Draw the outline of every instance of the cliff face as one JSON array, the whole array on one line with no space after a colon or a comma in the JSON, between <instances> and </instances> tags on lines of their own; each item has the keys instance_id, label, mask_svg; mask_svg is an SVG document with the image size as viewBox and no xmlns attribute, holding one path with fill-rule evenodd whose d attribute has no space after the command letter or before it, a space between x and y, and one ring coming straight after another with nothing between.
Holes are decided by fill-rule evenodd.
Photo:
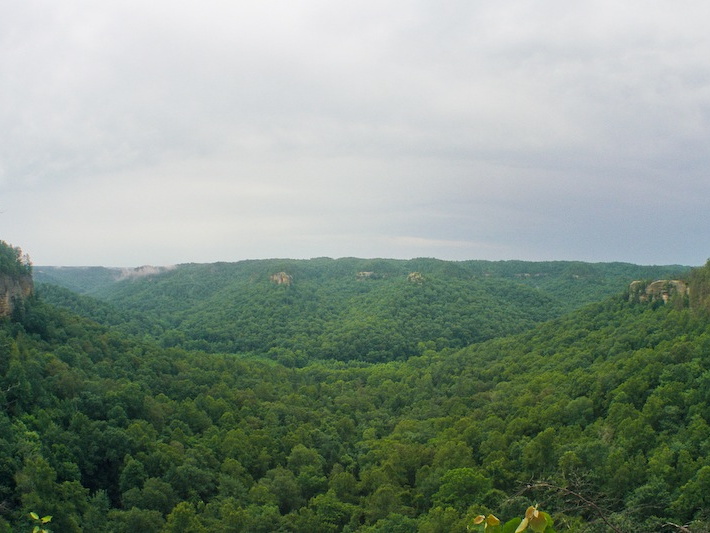
<instances>
[{"instance_id":1,"label":"cliff face","mask_svg":"<svg viewBox=\"0 0 710 533\"><path fill-rule=\"evenodd\" d=\"M293 282L293 277L285 272L279 272L270 276L270 280L274 283L281 285L285 285L290 286Z\"/></svg>"},{"instance_id":2,"label":"cliff face","mask_svg":"<svg viewBox=\"0 0 710 533\"><path fill-rule=\"evenodd\" d=\"M30 297L33 291L33 281L31 275L13 276L0 273L0 317L5 317L11 315L13 308L13 302L18 299L25 299Z\"/></svg>"},{"instance_id":3,"label":"cliff face","mask_svg":"<svg viewBox=\"0 0 710 533\"><path fill-rule=\"evenodd\" d=\"M680 280L658 280L648 284L640 281L635 281L630 284L629 291L629 301L650 302L661 300L666 304L672 296L679 295L687 295L689 291L687 283Z\"/></svg>"}]
</instances>

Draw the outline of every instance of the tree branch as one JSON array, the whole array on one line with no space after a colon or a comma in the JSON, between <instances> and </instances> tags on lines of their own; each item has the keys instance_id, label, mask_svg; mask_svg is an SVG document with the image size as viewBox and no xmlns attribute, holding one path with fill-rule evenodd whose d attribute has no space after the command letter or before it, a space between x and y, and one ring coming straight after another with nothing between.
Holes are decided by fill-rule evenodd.
<instances>
[{"instance_id":1,"label":"tree branch","mask_svg":"<svg viewBox=\"0 0 710 533\"><path fill-rule=\"evenodd\" d=\"M604 523L612 530L617 533L624 533L607 519L606 514L595 502L572 490L567 488L558 486L544 482L535 482L537 483L527 485L527 489L544 488L550 489L563 494L574 497L596 512Z\"/></svg>"}]
</instances>

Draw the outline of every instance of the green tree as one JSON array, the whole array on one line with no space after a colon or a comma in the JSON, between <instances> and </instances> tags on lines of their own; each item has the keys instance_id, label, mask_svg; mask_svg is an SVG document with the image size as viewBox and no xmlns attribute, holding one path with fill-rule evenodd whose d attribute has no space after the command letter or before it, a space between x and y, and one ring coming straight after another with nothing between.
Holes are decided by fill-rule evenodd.
<instances>
[{"instance_id":1,"label":"green tree","mask_svg":"<svg viewBox=\"0 0 710 533\"><path fill-rule=\"evenodd\" d=\"M207 530L201 523L193 505L187 502L179 502L168 516L164 527L162 528L161 533L207 533Z\"/></svg>"},{"instance_id":2,"label":"green tree","mask_svg":"<svg viewBox=\"0 0 710 533\"><path fill-rule=\"evenodd\" d=\"M108 518L107 522L102 529L118 533L134 533L138 531L149 533L160 533L163 529L165 521L161 513L157 511L133 508L128 510L111 510L108 514Z\"/></svg>"},{"instance_id":3,"label":"green tree","mask_svg":"<svg viewBox=\"0 0 710 533\"><path fill-rule=\"evenodd\" d=\"M441 483L438 490L433 497L434 504L445 508L450 506L462 512L475 503L482 501L487 493L492 489L492 484L491 480L478 470L471 468L458 468L447 471L441 479Z\"/></svg>"},{"instance_id":4,"label":"green tree","mask_svg":"<svg viewBox=\"0 0 710 533\"><path fill-rule=\"evenodd\" d=\"M675 511L686 520L691 519L710 521L710 466L703 466L690 481L681 487L679 497L674 501L672 506Z\"/></svg>"}]
</instances>

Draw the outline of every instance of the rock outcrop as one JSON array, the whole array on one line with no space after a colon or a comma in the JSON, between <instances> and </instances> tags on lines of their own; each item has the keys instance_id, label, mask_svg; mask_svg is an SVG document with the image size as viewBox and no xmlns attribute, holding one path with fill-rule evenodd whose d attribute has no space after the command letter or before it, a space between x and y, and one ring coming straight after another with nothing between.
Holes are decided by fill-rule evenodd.
<instances>
[{"instance_id":1,"label":"rock outcrop","mask_svg":"<svg viewBox=\"0 0 710 533\"><path fill-rule=\"evenodd\" d=\"M408 282L413 283L419 284L423 283L425 279L423 275L419 272L412 272L408 274L407 278Z\"/></svg>"},{"instance_id":2,"label":"rock outcrop","mask_svg":"<svg viewBox=\"0 0 710 533\"><path fill-rule=\"evenodd\" d=\"M11 315L16 301L20 300L24 300L30 297L33 292L33 281L31 275L14 276L6 274L0 274L0 317L5 317Z\"/></svg>"},{"instance_id":3,"label":"rock outcrop","mask_svg":"<svg viewBox=\"0 0 710 533\"><path fill-rule=\"evenodd\" d=\"M293 277L285 272L279 272L270 276L270 280L275 283L279 285L285 285L290 286L293 282Z\"/></svg>"},{"instance_id":4,"label":"rock outcrop","mask_svg":"<svg viewBox=\"0 0 710 533\"><path fill-rule=\"evenodd\" d=\"M635 281L630 284L629 289L629 301L648 302L662 301L666 303L674 296L679 295L684 296L689 294L689 288L687 283L681 280L657 280L650 283L639 281Z\"/></svg>"}]
</instances>

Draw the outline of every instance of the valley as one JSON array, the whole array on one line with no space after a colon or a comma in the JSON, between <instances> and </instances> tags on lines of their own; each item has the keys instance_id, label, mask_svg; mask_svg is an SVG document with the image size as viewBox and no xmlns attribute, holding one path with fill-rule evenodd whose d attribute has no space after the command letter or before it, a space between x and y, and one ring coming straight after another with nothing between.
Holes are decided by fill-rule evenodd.
<instances>
[{"instance_id":1,"label":"valley","mask_svg":"<svg viewBox=\"0 0 710 533\"><path fill-rule=\"evenodd\" d=\"M699 533L710 526L710 395L710 265L697 269L616 264L362 260L321 259L308 261L280 260L185 266L121 280L98 270L82 281L81 272L34 267L35 293L0 322L0 470L1 532L28 529L28 512L51 515L55 531L173 532L180 531L465 532L477 516L492 513L504 520L522 516L528 506L537 504L553 518L555 531L672 531L671 523ZM631 281L677 278L686 279L691 294L646 302L630 297ZM270 276L284 272L291 282L277 283Z\"/></svg>"}]
</instances>

